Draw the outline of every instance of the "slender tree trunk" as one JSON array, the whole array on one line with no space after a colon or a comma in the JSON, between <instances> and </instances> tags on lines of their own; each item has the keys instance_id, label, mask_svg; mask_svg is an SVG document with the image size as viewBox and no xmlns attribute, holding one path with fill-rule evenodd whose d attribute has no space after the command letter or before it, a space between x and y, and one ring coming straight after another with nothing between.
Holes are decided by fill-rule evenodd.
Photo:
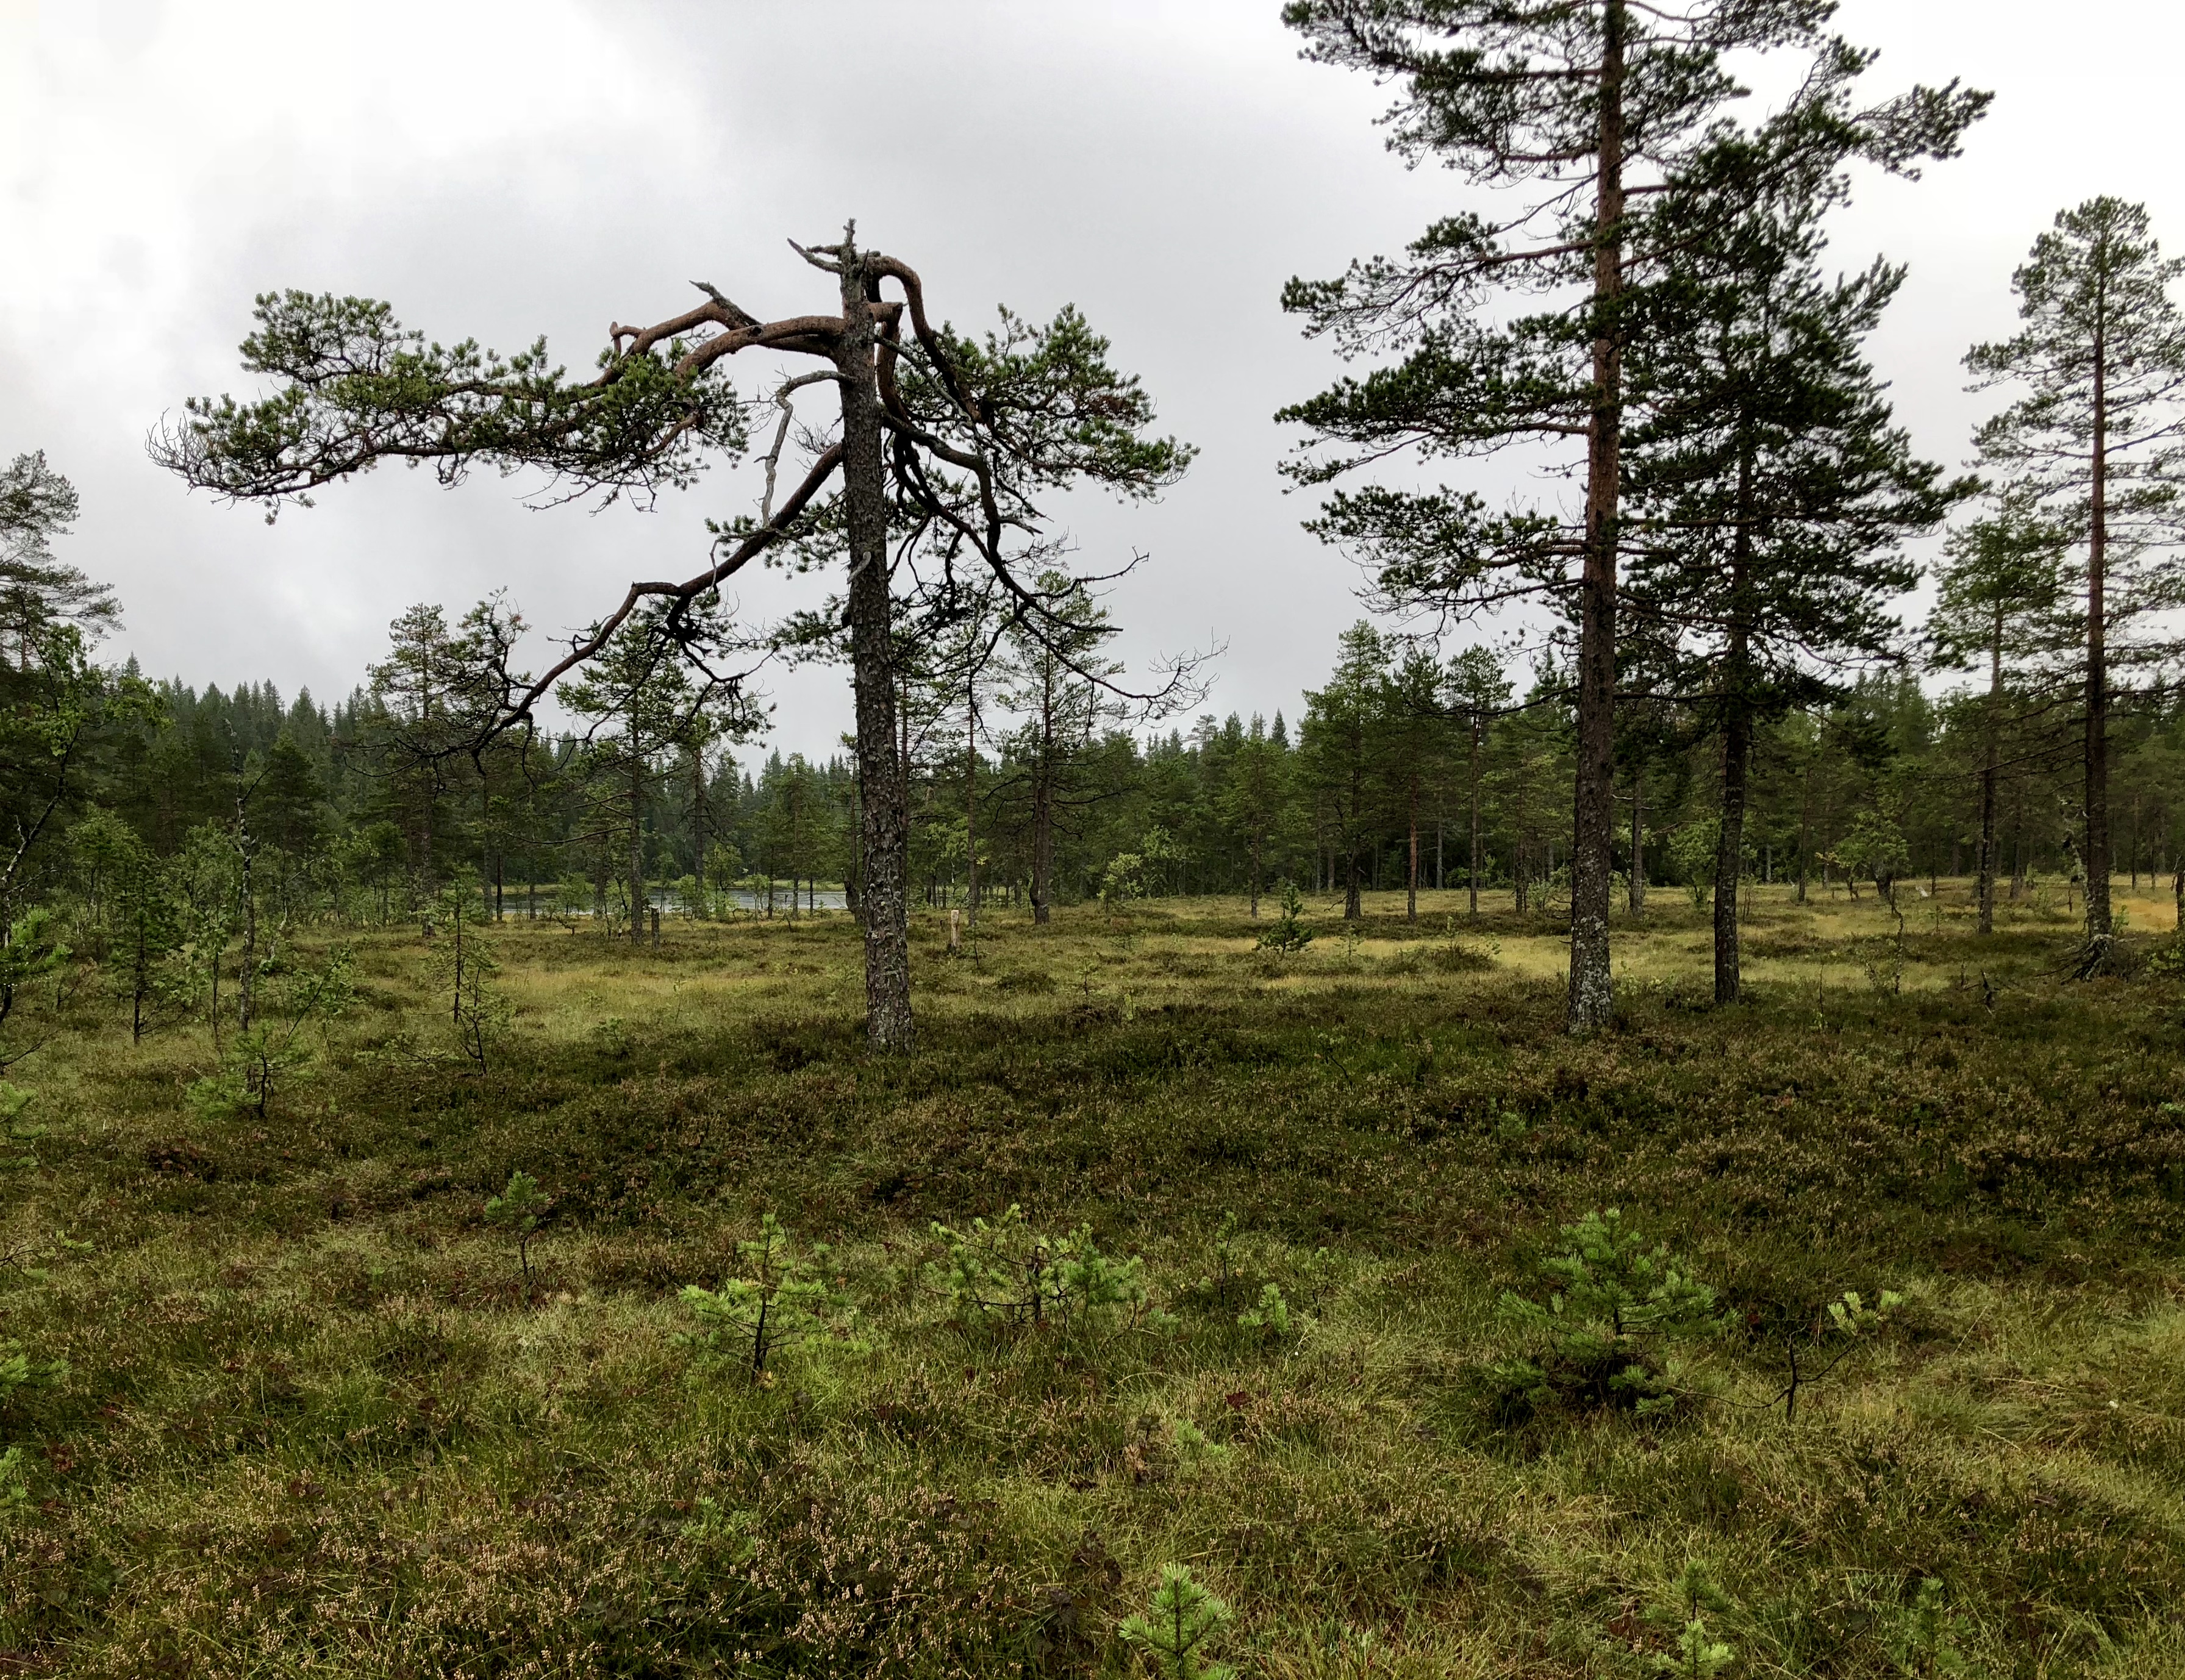
<instances>
[{"instance_id":1,"label":"slender tree trunk","mask_svg":"<svg viewBox=\"0 0 2185 1680\"><path fill-rule=\"evenodd\" d=\"M630 939L634 946L642 940L646 904L643 848L644 773L636 697L632 695L628 748L629 755L629 819L627 866L629 896Z\"/></svg>"},{"instance_id":2,"label":"slender tree trunk","mask_svg":"<svg viewBox=\"0 0 2185 1680\"><path fill-rule=\"evenodd\" d=\"M1579 600L1580 623L1568 1030L1583 1035L1607 1026L1613 1013L1608 921L1613 817L1612 729L1623 327L1617 316L1622 284L1624 41L1627 20L1623 0L1606 0L1598 99L1598 178L1595 205L1592 411L1589 435L1584 557Z\"/></svg>"},{"instance_id":3,"label":"slender tree trunk","mask_svg":"<svg viewBox=\"0 0 2185 1680\"><path fill-rule=\"evenodd\" d=\"M1741 414L1739 426L1746 438L1740 452L1736 527L1731 548L1730 620L1724 667L1725 698L1722 794L1716 873L1714 915L1714 993L1718 1005L1736 1002L1741 990L1741 952L1737 916L1752 744L1750 630L1754 605L1750 597L1752 533L1754 512L1753 462L1750 416Z\"/></svg>"},{"instance_id":4,"label":"slender tree trunk","mask_svg":"<svg viewBox=\"0 0 2185 1680\"><path fill-rule=\"evenodd\" d=\"M977 728L976 670L967 679L967 720L966 797L967 839L967 927L975 935L979 903L976 834L977 830L976 784L978 758L975 739Z\"/></svg>"},{"instance_id":5,"label":"slender tree trunk","mask_svg":"<svg viewBox=\"0 0 2185 1680\"><path fill-rule=\"evenodd\" d=\"M1420 852L1417 789L1414 784L1410 801L1409 821L1409 865L1407 882L1407 922L1416 923L1417 917L1417 896L1419 876Z\"/></svg>"},{"instance_id":6,"label":"slender tree trunk","mask_svg":"<svg viewBox=\"0 0 2185 1680\"><path fill-rule=\"evenodd\" d=\"M1752 737L1752 723L1741 695L1733 697L1724 726L1721 823L1717 860L1713 930L1715 999L1719 1005L1737 1002L1741 990L1741 953L1737 917L1741 872L1742 835L1746 811ZM1735 632L1733 641L1742 641L1742 632Z\"/></svg>"},{"instance_id":7,"label":"slender tree trunk","mask_svg":"<svg viewBox=\"0 0 2185 1680\"><path fill-rule=\"evenodd\" d=\"M1999 715L2003 693L2002 652L2003 617L1999 607L1995 615L1991 646L1991 683L1984 722L1983 762L1981 779L1979 855L1976 887L1978 935L1985 936L1993 932L1998 846L1997 790L1999 753Z\"/></svg>"},{"instance_id":8,"label":"slender tree trunk","mask_svg":"<svg viewBox=\"0 0 2185 1680\"><path fill-rule=\"evenodd\" d=\"M692 750L692 788L691 816L694 890L700 914L708 914L711 909L707 879L706 837L706 804L702 740L694 740Z\"/></svg>"},{"instance_id":9,"label":"slender tree trunk","mask_svg":"<svg viewBox=\"0 0 2185 1680\"><path fill-rule=\"evenodd\" d=\"M238 1030L248 1031L252 1023L254 1004L254 982L257 963L257 922L254 886L254 840L249 829L243 796L239 793L236 803L237 841L241 862L241 907L243 932L243 946L238 968Z\"/></svg>"},{"instance_id":10,"label":"slender tree trunk","mask_svg":"<svg viewBox=\"0 0 2185 1680\"><path fill-rule=\"evenodd\" d=\"M2105 606L2107 426L2106 399L2106 322L2102 302L2098 300L2093 348L2093 447L2091 467L2086 699L2085 807L2086 928L2091 963L2100 961L2112 929L2110 883L2111 864L2106 727L2110 698L2106 681Z\"/></svg>"},{"instance_id":11,"label":"slender tree trunk","mask_svg":"<svg viewBox=\"0 0 2185 1680\"><path fill-rule=\"evenodd\" d=\"M1643 912L1646 899L1646 873L1644 849L1644 759L1635 765L1633 785L1630 840L1630 873L1628 883L1628 899L1629 909L1635 917Z\"/></svg>"},{"instance_id":12,"label":"slender tree trunk","mask_svg":"<svg viewBox=\"0 0 2185 1680\"><path fill-rule=\"evenodd\" d=\"M1467 869L1468 916L1476 921L1479 913L1478 905L1481 844L1481 812L1480 797L1483 722L1476 714L1471 723L1469 783L1469 830Z\"/></svg>"},{"instance_id":13,"label":"slender tree trunk","mask_svg":"<svg viewBox=\"0 0 2185 1680\"><path fill-rule=\"evenodd\" d=\"M881 450L881 419L875 381L874 329L868 300L878 292L847 232L840 248L845 332L839 349L844 450L844 504L848 551L848 604L855 695L857 747L863 814L866 985L869 1042L880 1052L908 1051L914 1037L908 952L908 808L903 763L898 752L886 533L886 488Z\"/></svg>"}]
</instances>

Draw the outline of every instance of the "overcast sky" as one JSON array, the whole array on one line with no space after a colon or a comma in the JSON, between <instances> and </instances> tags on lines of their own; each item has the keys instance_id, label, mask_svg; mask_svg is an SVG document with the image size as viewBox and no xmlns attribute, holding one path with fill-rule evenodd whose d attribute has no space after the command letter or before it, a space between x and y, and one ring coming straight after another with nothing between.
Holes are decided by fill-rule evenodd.
<instances>
[{"instance_id":1,"label":"overcast sky","mask_svg":"<svg viewBox=\"0 0 2185 1680\"><path fill-rule=\"evenodd\" d=\"M572 367L589 366L610 321L651 321L686 307L703 278L763 316L831 308L830 286L783 243L830 237L853 215L864 240L917 266L937 312L978 327L1001 301L1039 317L1076 302L1158 399L1163 424L1203 450L1189 477L1153 508L1067 507L1087 564L1150 555L1113 601L1132 657L1223 641L1210 710L1294 712L1356 610L1351 566L1307 535L1274 467L1286 442L1271 414L1328 379L1333 365L1277 308L1282 280L1399 246L1465 192L1445 173L1403 170L1370 122L1383 100L1361 77L1300 63L1273 0L1103 3L506 0L0 0L0 168L8 226L0 248L0 455L42 447L83 495L68 558L120 588L127 620L117 649L194 684L265 678L330 700L355 681L405 605L433 599L455 611L504 583L534 623L556 630L595 616L635 577L687 576L703 559L703 522L753 505L752 472L718 472L651 512L528 511L522 483L483 476L452 492L396 468L332 489L277 522L187 493L145 460L145 432L190 393L254 389L235 358L254 293L289 287L377 296L433 336L517 347L540 333ZM2160 0L2087 0L2067 12L2021 0L1847 0L1844 32L1884 52L1872 88L1959 76L1998 95L1961 157L1914 184L1869 182L1837 226L1836 254L1849 268L1884 252L1912 275L1874 351L1923 450L1956 463L1982 399L1963 393L1964 348L2009 327L2009 271L2058 208L2100 192L2145 200L2173 249L2185 250L2175 126L2180 11ZM780 745L824 753L849 721L842 677L811 671L772 678ZM767 577L740 592L753 615L780 606L791 586Z\"/></svg>"}]
</instances>

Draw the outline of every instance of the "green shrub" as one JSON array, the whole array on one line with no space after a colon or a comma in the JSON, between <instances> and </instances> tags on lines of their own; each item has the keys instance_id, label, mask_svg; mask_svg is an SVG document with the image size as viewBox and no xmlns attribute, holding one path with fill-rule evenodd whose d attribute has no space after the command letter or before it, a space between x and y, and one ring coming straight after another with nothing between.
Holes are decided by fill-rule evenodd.
<instances>
[{"instance_id":1,"label":"green shrub","mask_svg":"<svg viewBox=\"0 0 2185 1680\"><path fill-rule=\"evenodd\" d=\"M1227 1604L1194 1580L1187 1566L1171 1564L1164 1566L1161 1583L1146 1614L1130 1616L1119 1628L1125 1642L1148 1654L1161 1680L1237 1680L1234 1668L1209 1660L1204 1649L1232 1619Z\"/></svg>"},{"instance_id":2,"label":"green shrub","mask_svg":"<svg viewBox=\"0 0 2185 1680\"><path fill-rule=\"evenodd\" d=\"M1685 1680L1713 1680L1736 1660L1732 1646L1715 1637L1707 1618L1734 1610L1735 1604L1715 1585L1703 1565L1689 1560L1671 1588L1671 1599L1650 1609L1645 1619L1669 1633L1674 1643L1671 1654L1655 1654L1651 1663L1657 1672Z\"/></svg>"},{"instance_id":3,"label":"green shrub","mask_svg":"<svg viewBox=\"0 0 2185 1680\"><path fill-rule=\"evenodd\" d=\"M1007 1329L1053 1327L1065 1329L1143 1306L1146 1297L1139 1258L1120 1260L1100 1251L1087 1225L1060 1236L1036 1233L1027 1225L1020 1206L1013 1203L998 1220L976 1220L963 1232L936 1221L931 1232L944 1248L944 1259L928 1266L928 1281L944 1295L958 1323Z\"/></svg>"},{"instance_id":4,"label":"green shrub","mask_svg":"<svg viewBox=\"0 0 2185 1680\"><path fill-rule=\"evenodd\" d=\"M1259 935L1258 946L1282 957L1301 952L1315 936L1303 924L1304 899L1294 884L1285 879L1280 885L1281 916Z\"/></svg>"},{"instance_id":5,"label":"green shrub","mask_svg":"<svg viewBox=\"0 0 2185 1680\"><path fill-rule=\"evenodd\" d=\"M1261 1339L1271 1342L1287 1339L1293 1331L1293 1320L1290 1308L1279 1287L1272 1281L1263 1284L1256 1305L1239 1314L1236 1321L1239 1327L1256 1333Z\"/></svg>"},{"instance_id":6,"label":"green shrub","mask_svg":"<svg viewBox=\"0 0 2185 1680\"><path fill-rule=\"evenodd\" d=\"M533 1273L528 1262L528 1244L550 1203L550 1198L543 1194L536 1180L520 1169L512 1171L503 1193L487 1201L483 1213L488 1222L515 1232L518 1242L521 1271L528 1284Z\"/></svg>"},{"instance_id":7,"label":"green shrub","mask_svg":"<svg viewBox=\"0 0 2185 1680\"><path fill-rule=\"evenodd\" d=\"M825 1244L813 1244L802 1253L771 1211L762 1217L758 1236L735 1245L746 1275L725 1280L716 1292L687 1285L681 1292L681 1301L710 1328L702 1338L703 1346L716 1346L724 1334L733 1342L738 1363L746 1363L755 1376L763 1376L768 1359L780 1348L832 1328L847 1306L825 1276L832 1252Z\"/></svg>"},{"instance_id":8,"label":"green shrub","mask_svg":"<svg viewBox=\"0 0 2185 1680\"><path fill-rule=\"evenodd\" d=\"M1690 1265L1623 1225L1619 1211L1611 1208L1562 1228L1563 1252L1541 1259L1536 1270L1552 1289L1543 1303L1506 1291L1500 1302L1502 1316L1534 1334L1538 1345L1531 1359L1497 1365L1493 1372L1506 1417L1551 1398L1577 1406L1630 1407L1643 1415L1668 1409L1676 1403L1661 1350L1666 1342L1712 1332L1719 1323L1714 1292L1692 1276Z\"/></svg>"},{"instance_id":9,"label":"green shrub","mask_svg":"<svg viewBox=\"0 0 2185 1680\"><path fill-rule=\"evenodd\" d=\"M1956 1676L1968 1673L1968 1665L1957 1644L1964 1619L1947 1607L1942 1582L1929 1577L1922 1580L1912 1604L1905 1614L1894 1653L1898 1668L1906 1675L1921 1677Z\"/></svg>"}]
</instances>

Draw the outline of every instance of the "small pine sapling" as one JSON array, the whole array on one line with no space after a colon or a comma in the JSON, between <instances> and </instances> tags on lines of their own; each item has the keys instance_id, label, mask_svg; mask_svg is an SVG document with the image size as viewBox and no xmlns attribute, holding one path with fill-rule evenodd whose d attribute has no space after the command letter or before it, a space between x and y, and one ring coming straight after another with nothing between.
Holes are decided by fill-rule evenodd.
<instances>
[{"instance_id":1,"label":"small pine sapling","mask_svg":"<svg viewBox=\"0 0 2185 1680\"><path fill-rule=\"evenodd\" d=\"M753 1376L764 1378L768 1359L780 1348L832 1328L847 1306L826 1277L831 1251L825 1244L813 1244L801 1251L773 1212L763 1215L757 1236L735 1245L746 1275L724 1281L717 1292L687 1285L681 1292L682 1302L709 1328L701 1341L710 1347L724 1334L733 1342L739 1363L746 1363Z\"/></svg>"},{"instance_id":2,"label":"small pine sapling","mask_svg":"<svg viewBox=\"0 0 2185 1680\"><path fill-rule=\"evenodd\" d=\"M1052 1326L1063 1330L1120 1310L1141 1309L1147 1300L1139 1257L1120 1261L1099 1251L1088 1225L1059 1236L1031 1231L1020 1205L1013 1204L992 1223L979 1218L964 1232L935 1222L932 1235L943 1246L944 1258L927 1268L928 1282L947 1298L957 1323L1011 1330Z\"/></svg>"},{"instance_id":3,"label":"small pine sapling","mask_svg":"<svg viewBox=\"0 0 2185 1680\"><path fill-rule=\"evenodd\" d=\"M1948 1607L1942 1582L1937 1578L1924 1578L1905 1616L1896 1652L1897 1666L1904 1675L1926 1677L1959 1676L1968 1673L1968 1664L1957 1643L1964 1619Z\"/></svg>"},{"instance_id":4,"label":"small pine sapling","mask_svg":"<svg viewBox=\"0 0 2185 1680\"><path fill-rule=\"evenodd\" d=\"M450 1022L459 1054L482 1074L487 1071L490 1050L505 1031L513 1012L495 983L500 965L490 946L473 928L483 913L474 902L474 888L460 881L444 890L439 901L439 918L450 936L436 943L427 961L435 989L449 999Z\"/></svg>"},{"instance_id":5,"label":"small pine sapling","mask_svg":"<svg viewBox=\"0 0 2185 1680\"><path fill-rule=\"evenodd\" d=\"M520 1267L527 1286L534 1277L528 1259L528 1245L550 1203L534 1178L520 1169L513 1170L502 1193L488 1200L483 1213L488 1222L515 1233L518 1242Z\"/></svg>"},{"instance_id":6,"label":"small pine sapling","mask_svg":"<svg viewBox=\"0 0 2185 1680\"><path fill-rule=\"evenodd\" d=\"M1147 1613L1126 1618L1119 1630L1125 1642L1147 1653L1162 1680L1236 1680L1237 1670L1210 1659L1205 1648L1232 1619L1226 1602L1194 1580L1188 1566L1172 1564L1164 1566L1161 1582Z\"/></svg>"},{"instance_id":7,"label":"small pine sapling","mask_svg":"<svg viewBox=\"0 0 2185 1680\"><path fill-rule=\"evenodd\" d=\"M1242 1246L1238 1240L1239 1220L1233 1211L1225 1213L1215 1232L1211 1246L1211 1268L1198 1280L1197 1292L1216 1309L1226 1309L1243 1298L1249 1287L1242 1263Z\"/></svg>"},{"instance_id":8,"label":"small pine sapling","mask_svg":"<svg viewBox=\"0 0 2185 1680\"><path fill-rule=\"evenodd\" d=\"M327 1041L327 1024L337 1017L354 997L353 956L348 946L339 946L315 968L286 968L269 960L259 971L260 1010L256 1019L225 1047L219 1071L189 1086L184 1097L193 1111L208 1119L224 1118L248 1109L263 1119L279 1089L304 1076L317 1056L302 1033L308 1025L318 1025L322 1048Z\"/></svg>"},{"instance_id":9,"label":"small pine sapling","mask_svg":"<svg viewBox=\"0 0 2185 1680\"><path fill-rule=\"evenodd\" d=\"M1294 1326L1291 1309L1279 1287L1271 1281L1263 1285L1256 1304L1238 1314L1236 1322L1239 1327L1272 1344L1289 1338Z\"/></svg>"},{"instance_id":10,"label":"small pine sapling","mask_svg":"<svg viewBox=\"0 0 2185 1680\"><path fill-rule=\"evenodd\" d=\"M35 1151L19 1157L12 1154L14 1147L32 1145L47 1132L43 1125L21 1119L36 1097L36 1091L0 1079L0 1140L12 1151L7 1157L0 1157L0 1166L35 1168L38 1163Z\"/></svg>"},{"instance_id":11,"label":"small pine sapling","mask_svg":"<svg viewBox=\"0 0 2185 1680\"><path fill-rule=\"evenodd\" d=\"M1785 1382L1773 1398L1784 1405L1786 1422L1793 1421L1802 1391L1827 1378L1870 1333L1886 1323L1905 1300L1900 1293L1884 1289L1873 1306L1869 1308L1858 1291L1848 1291L1829 1305L1806 1334L1787 1333L1782 1340L1787 1370Z\"/></svg>"},{"instance_id":12,"label":"small pine sapling","mask_svg":"<svg viewBox=\"0 0 2185 1680\"><path fill-rule=\"evenodd\" d=\"M1690 1560L1672 1585L1670 1599L1650 1610L1644 1619L1670 1634L1674 1647L1669 1654L1655 1653L1651 1661L1655 1672L1682 1680L1714 1680L1735 1662L1736 1655L1733 1646L1717 1638L1707 1618L1734 1611L1735 1604L1715 1585L1703 1565Z\"/></svg>"},{"instance_id":13,"label":"small pine sapling","mask_svg":"<svg viewBox=\"0 0 2185 1680\"><path fill-rule=\"evenodd\" d=\"M1280 884L1281 916L1259 935L1258 946L1282 957L1301 952L1315 936L1303 924L1304 897L1294 883L1286 879Z\"/></svg>"},{"instance_id":14,"label":"small pine sapling","mask_svg":"<svg viewBox=\"0 0 2185 1680\"><path fill-rule=\"evenodd\" d=\"M1499 1365L1493 1374L1505 1391L1529 1396L1549 1393L1569 1401L1595 1405L1629 1405L1643 1415L1667 1409L1676 1402L1658 1351L1661 1342L1708 1334L1718 1327L1715 1293L1661 1244L1649 1247L1641 1235L1623 1226L1619 1211L1612 1208L1562 1228L1565 1252L1544 1258L1536 1269L1553 1287L1544 1304L1508 1291L1500 1298L1502 1315L1539 1336L1546 1343L1540 1359Z\"/></svg>"}]
</instances>

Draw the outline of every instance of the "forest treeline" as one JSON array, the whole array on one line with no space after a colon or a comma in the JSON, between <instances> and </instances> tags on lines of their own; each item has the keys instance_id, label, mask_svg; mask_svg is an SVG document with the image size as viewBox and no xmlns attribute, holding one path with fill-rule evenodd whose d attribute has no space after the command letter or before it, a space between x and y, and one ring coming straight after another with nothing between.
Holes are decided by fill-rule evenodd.
<instances>
[{"instance_id":1,"label":"forest treeline","mask_svg":"<svg viewBox=\"0 0 2185 1680\"><path fill-rule=\"evenodd\" d=\"M577 919L640 939L657 933L645 913L793 917L858 895L857 781L851 757L752 753L756 717L694 706L668 667L628 686L579 682L565 698L595 709L591 726L461 750L460 683L474 629L422 604L394 621L385 657L333 706L260 682L200 689L93 661L88 644L119 616L113 594L46 554L35 569L20 550L14 569L7 819L20 840L7 878L15 965L60 948L111 963L210 971L249 946L261 962L299 927L433 918L455 887L482 917ZM975 671L910 672L899 695L914 888L925 904L1029 907L1215 892L1260 901L1287 883L1341 898L1353 917L1367 891L1467 890L1467 908L1568 914L1574 723L1567 676L1548 662L1523 670L1476 646L1448 659L1363 621L1339 637L1328 678L1286 716L1200 716L1188 727L1132 728L1126 703L1028 638ZM1909 661L1769 721L1755 737L1741 875L1814 891L1890 893L1900 879L1964 876L1981 854L1984 767L1999 723L2006 743L1992 818L2003 901L2046 882L2067 895L2080 879L2079 717L2035 685L2016 684L2001 715L1984 689L1942 686ZM1619 894L1635 910L1651 885L1705 902L1715 883L1721 819L1721 740L1704 707L1645 700L1624 706L1617 739ZM2177 876L2185 858L2185 695L2157 682L2136 696L2117 721L2121 873ZM11 469L65 507L66 486L35 456Z\"/></svg>"},{"instance_id":2,"label":"forest treeline","mask_svg":"<svg viewBox=\"0 0 2185 1680\"><path fill-rule=\"evenodd\" d=\"M1861 86L1875 56L1830 33L1832 7L1752 0L1670 14L1614 1L1542 13L1458 0L1294 0L1283 14L1310 58L1389 85L1390 147L1475 189L1402 250L1283 287L1282 306L1350 370L1277 416L1295 433L1282 471L1317 498L1307 527L1361 567L1372 620L1341 638L1328 678L1286 718L1180 721L1203 690L1191 654L1134 678L1113 657L1099 574L1075 572L1042 505L1074 486L1143 501L1180 481L1194 456L1074 305L970 335L933 316L918 271L856 239L796 248L840 299L769 323L701 282L703 301L644 327L616 324L592 377L405 327L385 302L293 290L260 295L242 357L269 394L194 399L149 441L154 461L217 497L276 512L387 459L543 474L562 501L679 491L720 460L763 464L756 512L712 523L707 565L684 582L642 582L537 667L511 601L411 608L355 691L330 711L257 687L198 695L92 659L113 597L53 556L74 494L41 455L18 458L7 482L6 974L29 973L86 917L97 945L122 891L195 907L136 911L142 947L232 936L242 974L262 955L260 896L291 918L428 912L451 889L491 915L584 913L645 933L651 907L806 909L834 881L865 926L869 1037L883 1050L912 1044L907 912L915 901L1057 902L1296 885L1342 895L1459 884L1568 918L1570 1030L1611 1019L1612 907L1672 882L1713 903L1716 1000L1739 996L1739 886L1751 878L1834 887L1970 872L1981 933L2035 873L2063 876L2085 920L2079 972L2110 960L2112 879L2178 865L2178 619L2185 598L2185 320L2144 209L2104 196L2059 212L2012 276L2017 329L1964 357L1995 404L1960 474L1916 453L1868 349L1906 276L1886 259L1838 268L1828 227L1860 175L1914 176L1953 157L1990 97L1953 82L1875 97ZM848 667L856 723L841 755L738 767L764 723L750 674L776 656ZM835 581L775 625L735 622L721 586L752 562ZM1497 505L1440 469L1489 455L1573 488ZM1803 64L1780 105L1746 119L1731 64L1752 52ZM765 371L748 393L727 379L745 352ZM800 415L803 391L830 393L838 416ZM1924 575L1936 586L1924 622L1904 618Z\"/></svg>"}]
</instances>

